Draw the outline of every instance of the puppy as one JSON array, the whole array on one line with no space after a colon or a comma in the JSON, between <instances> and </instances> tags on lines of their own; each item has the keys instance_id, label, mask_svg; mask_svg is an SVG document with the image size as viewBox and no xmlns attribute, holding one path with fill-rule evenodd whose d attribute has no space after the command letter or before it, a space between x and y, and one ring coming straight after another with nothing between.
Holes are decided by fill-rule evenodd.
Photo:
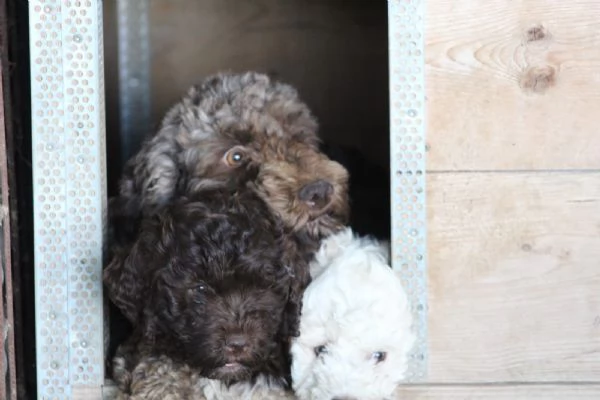
<instances>
[{"instance_id":1,"label":"puppy","mask_svg":"<svg viewBox=\"0 0 600 400\"><path fill-rule=\"evenodd\" d=\"M396 386L403 378L407 370L408 354L414 344L415 338L411 330L412 318L405 292L399 279L389 265L389 250L387 245L367 237L354 236L352 229L348 228L324 240L310 268L313 280L307 288L304 295L299 337L293 339L291 348L293 389L300 400L320 400L343 399L377 400L391 399Z\"/></svg>"},{"instance_id":2,"label":"puppy","mask_svg":"<svg viewBox=\"0 0 600 400\"><path fill-rule=\"evenodd\" d=\"M222 73L208 77L204 82L189 89L187 95L166 114L158 132L144 142L139 152L126 163L119 188L119 195L111 201L110 209L115 221L114 233L117 238L135 237L140 216L151 214L169 203L178 196L216 187L236 188L250 183L274 213L281 218L289 230L302 232L310 238L317 248L320 239L341 229L348 220L348 173L342 165L327 158L319 149L318 124L308 108L300 99L296 90L290 85L273 81L268 76L254 72L247 72L242 74Z\"/></svg>"},{"instance_id":3,"label":"puppy","mask_svg":"<svg viewBox=\"0 0 600 400\"><path fill-rule=\"evenodd\" d=\"M134 335L121 351L114 363L114 377L122 390L135 398L154 399L184 399L199 381L191 376L211 379L226 386L236 385L237 390L252 390L257 380L265 382L274 390L289 387L289 360L288 355L290 314L297 311L289 306L291 289L294 276L287 263L290 244L284 233L281 221L273 216L264 202L251 190L233 192L223 189L205 190L188 198L182 197L153 216L144 219L137 239L116 268L105 269L105 280L120 285L123 290L118 298L117 306L138 321Z\"/></svg>"},{"instance_id":4,"label":"puppy","mask_svg":"<svg viewBox=\"0 0 600 400\"><path fill-rule=\"evenodd\" d=\"M289 239L297 249L287 253L295 253L303 260L289 260L288 265L294 267L295 280L292 294L299 310L303 290L310 281L309 271L304 268L317 250L321 239L343 228L349 217L348 174L346 169L320 152L316 120L291 86L273 81L265 75L253 72L240 74L222 73L209 77L202 83L191 88L186 96L167 113L158 132L144 143L140 151L126 164L120 184L119 195L111 200L109 206L109 241L106 257L113 272L122 268L123 258L139 233L142 218L152 215L182 196L191 195L215 188L226 189L251 188L267 205L271 213L282 221ZM142 297L132 297L129 283L109 278L105 281L108 297L114 304L145 301ZM136 326L137 316L128 312L136 308L119 309L128 322ZM297 333L297 327L291 326L292 334ZM118 332L113 327L113 336Z\"/></svg>"}]
</instances>

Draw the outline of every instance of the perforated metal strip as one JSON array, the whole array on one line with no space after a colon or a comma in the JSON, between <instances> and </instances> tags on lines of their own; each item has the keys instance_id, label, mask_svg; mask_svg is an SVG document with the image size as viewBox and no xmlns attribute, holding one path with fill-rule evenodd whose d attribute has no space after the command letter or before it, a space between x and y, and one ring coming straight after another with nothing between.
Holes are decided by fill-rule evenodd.
<instances>
[{"instance_id":1,"label":"perforated metal strip","mask_svg":"<svg viewBox=\"0 0 600 400\"><path fill-rule=\"evenodd\" d=\"M31 0L29 4L31 64L34 221L37 373L38 399L100 398L104 377L102 282L102 244L106 204L104 94L102 36L102 2L97 0Z\"/></svg>"},{"instance_id":2,"label":"perforated metal strip","mask_svg":"<svg viewBox=\"0 0 600 400\"><path fill-rule=\"evenodd\" d=\"M390 113L391 131L390 135L392 187L392 240L393 268L399 271L408 294L415 319L414 325L417 341L411 356L407 381L412 382L425 380L427 372L427 315L426 190L425 92L424 81L424 20L425 0L388 0L390 79Z\"/></svg>"},{"instance_id":3,"label":"perforated metal strip","mask_svg":"<svg viewBox=\"0 0 600 400\"><path fill-rule=\"evenodd\" d=\"M126 161L133 153L150 128L150 57L148 21L149 15L149 0L117 0L118 25L119 77L120 124L121 150L122 160Z\"/></svg>"}]
</instances>

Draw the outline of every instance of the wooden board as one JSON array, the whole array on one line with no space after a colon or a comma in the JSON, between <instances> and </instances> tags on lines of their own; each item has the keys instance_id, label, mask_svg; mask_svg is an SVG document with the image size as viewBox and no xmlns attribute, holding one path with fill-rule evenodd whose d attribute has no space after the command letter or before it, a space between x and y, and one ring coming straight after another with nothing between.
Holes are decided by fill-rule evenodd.
<instances>
[{"instance_id":1,"label":"wooden board","mask_svg":"<svg viewBox=\"0 0 600 400\"><path fill-rule=\"evenodd\" d=\"M428 0L426 4L426 82L428 101L428 142L430 146L428 165L429 170L451 170L600 169L600 136L598 132L598 111L600 107L600 2L596 0L549 1L543 0L485 0Z\"/></svg>"},{"instance_id":2,"label":"wooden board","mask_svg":"<svg viewBox=\"0 0 600 400\"><path fill-rule=\"evenodd\" d=\"M5 113L3 81L7 73L5 69L5 54L1 54L0 59L0 370L3 374L0 384L0 396L4 399L17 400L17 381L16 376L13 303L13 290L11 246L11 232L9 187L8 150L5 126ZM1 3L0 8L0 29L4 29L5 20L4 10L5 4ZM1 31L0 36L4 36L5 31Z\"/></svg>"},{"instance_id":3,"label":"wooden board","mask_svg":"<svg viewBox=\"0 0 600 400\"><path fill-rule=\"evenodd\" d=\"M72 400L103 400L105 391L104 388L101 388L93 386L73 386L71 396ZM105 392L110 393L109 390Z\"/></svg>"},{"instance_id":4,"label":"wooden board","mask_svg":"<svg viewBox=\"0 0 600 400\"><path fill-rule=\"evenodd\" d=\"M555 384L545 385L534 384L530 385L484 385L462 386L458 385L442 386L425 385L419 386L401 386L396 392L395 398L399 400L524 400L542 399L547 400L597 400L600 396L600 385L587 384L573 385L559 385ZM107 381L103 389L103 400L114 400L118 394L116 387L111 381Z\"/></svg>"},{"instance_id":5,"label":"wooden board","mask_svg":"<svg viewBox=\"0 0 600 400\"><path fill-rule=\"evenodd\" d=\"M600 381L600 173L450 173L428 175L429 333L429 382L469 383L496 382L539 382Z\"/></svg>"},{"instance_id":6,"label":"wooden board","mask_svg":"<svg viewBox=\"0 0 600 400\"><path fill-rule=\"evenodd\" d=\"M397 391L397 399L424 400L532 400L536 399L543 400L596 400L600 398L600 385L592 385L588 384L576 385L492 385L470 386L422 386L404 387Z\"/></svg>"}]
</instances>

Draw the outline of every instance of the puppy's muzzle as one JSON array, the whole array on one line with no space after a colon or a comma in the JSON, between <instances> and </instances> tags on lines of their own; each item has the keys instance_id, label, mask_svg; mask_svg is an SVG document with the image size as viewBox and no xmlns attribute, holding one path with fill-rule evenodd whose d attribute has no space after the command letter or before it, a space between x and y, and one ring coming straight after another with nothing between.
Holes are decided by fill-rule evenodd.
<instances>
[{"instance_id":1,"label":"puppy's muzzle","mask_svg":"<svg viewBox=\"0 0 600 400\"><path fill-rule=\"evenodd\" d=\"M334 192L334 188L332 184L324 180L318 180L308 184L301 188L298 194L299 199L307 204L311 209L320 210L328 205Z\"/></svg>"},{"instance_id":2,"label":"puppy's muzzle","mask_svg":"<svg viewBox=\"0 0 600 400\"><path fill-rule=\"evenodd\" d=\"M225 344L225 353L229 356L235 357L240 355L246 352L248 347L248 342L247 338L243 335L239 334L235 334L227 337Z\"/></svg>"}]
</instances>

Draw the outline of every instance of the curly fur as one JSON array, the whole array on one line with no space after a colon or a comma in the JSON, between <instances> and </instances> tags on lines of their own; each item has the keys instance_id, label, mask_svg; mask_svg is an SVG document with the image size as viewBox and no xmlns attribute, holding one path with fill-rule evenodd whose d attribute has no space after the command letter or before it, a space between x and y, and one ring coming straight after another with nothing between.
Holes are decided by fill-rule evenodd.
<instances>
[{"instance_id":1,"label":"curly fur","mask_svg":"<svg viewBox=\"0 0 600 400\"><path fill-rule=\"evenodd\" d=\"M186 364L177 363L165 356L148 356L139 361L131 373L123 367L124 359L118 357L114 375L127 383L128 390L120 387L115 400L146 400L150 399L173 400L291 400L296 399L291 391L264 376L260 376L252 383L244 382L228 385L220 381L204 377Z\"/></svg>"},{"instance_id":2,"label":"curly fur","mask_svg":"<svg viewBox=\"0 0 600 400\"><path fill-rule=\"evenodd\" d=\"M416 338L411 330L412 318L406 294L399 279L389 265L389 245L384 242L378 242L368 237L355 236L352 229L348 228L324 240L310 268L313 280L304 293L299 337L293 339L291 347L293 388L300 400L360 399L365 400L379 400L392 398L393 392L406 373L409 352Z\"/></svg>"},{"instance_id":3,"label":"curly fur","mask_svg":"<svg viewBox=\"0 0 600 400\"><path fill-rule=\"evenodd\" d=\"M194 264L210 265L214 257L228 258L238 254L254 255L258 261L254 266L253 274L264 274L265 281L272 278L269 264L261 262L276 257L290 277L282 282L289 288L286 318L288 333L292 336L297 335L303 291L310 281L309 263L318 247L317 243L300 232L286 232L280 219L273 215L262 199L252 189L242 188L236 191L225 189L207 189L189 196L178 198L155 215L144 218L140 227L138 237L131 245L114 246L111 261L104 270L104 284L107 295L128 320L138 324L147 305L148 291L155 273L153 269L161 266L155 262L162 257L170 257ZM186 261L184 256L193 250L204 242L203 253L206 260L197 260L198 255L191 254ZM255 241L246 243L241 238Z\"/></svg>"},{"instance_id":4,"label":"curly fur","mask_svg":"<svg viewBox=\"0 0 600 400\"><path fill-rule=\"evenodd\" d=\"M318 123L292 86L271 80L268 76L253 71L240 74L222 73L211 76L189 90L186 96L167 113L158 132L143 143L141 150L126 163L120 184L119 195L110 202L111 213L122 222L115 225L115 235L125 237L134 235L140 215L152 214L180 195L217 187L239 187L249 183L290 230L305 232L316 241L338 230L347 222L349 211L347 194L348 174L344 167L328 158L319 150ZM300 196L302 189L316 182L326 182L331 186L328 192L316 200ZM233 148L242 156L241 161L232 167L225 156Z\"/></svg>"},{"instance_id":5,"label":"curly fur","mask_svg":"<svg viewBox=\"0 0 600 400\"><path fill-rule=\"evenodd\" d=\"M295 239L284 232L281 221L273 216L263 200L250 190L231 192L227 188L202 191L187 198L180 198L154 215L143 220L138 238L132 246L117 254L118 262L111 263L105 271L104 278L108 289L120 308L139 322L129 343L117 358L115 377L127 391L127 386L150 398L167 398L151 396L161 378L148 373L151 364L161 371L177 370L176 374L189 368L194 374L219 381L226 385L252 382L258 378L276 382L284 388L289 378L289 362L287 350L298 313L301 289L297 287L298 279L290 266L301 265L301 271L309 271ZM164 356L178 367L161 367L161 363L142 364ZM180 385L186 386L183 381L174 384L165 375L164 390ZM134 380L124 372L133 370Z\"/></svg>"}]
</instances>

